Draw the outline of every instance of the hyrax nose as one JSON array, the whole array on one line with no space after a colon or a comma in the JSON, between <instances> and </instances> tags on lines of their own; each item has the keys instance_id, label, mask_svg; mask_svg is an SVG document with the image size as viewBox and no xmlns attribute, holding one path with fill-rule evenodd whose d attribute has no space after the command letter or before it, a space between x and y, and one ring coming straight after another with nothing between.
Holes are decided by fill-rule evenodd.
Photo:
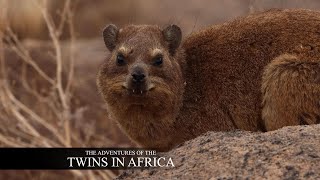
<instances>
[{"instance_id":1,"label":"hyrax nose","mask_svg":"<svg viewBox=\"0 0 320 180\"><path fill-rule=\"evenodd\" d=\"M143 82L145 77L144 73L132 73L133 81L136 82Z\"/></svg>"},{"instance_id":2,"label":"hyrax nose","mask_svg":"<svg viewBox=\"0 0 320 180\"><path fill-rule=\"evenodd\" d=\"M133 83L134 82L139 83L144 81L146 76L142 68L136 67L132 73L131 74Z\"/></svg>"}]
</instances>

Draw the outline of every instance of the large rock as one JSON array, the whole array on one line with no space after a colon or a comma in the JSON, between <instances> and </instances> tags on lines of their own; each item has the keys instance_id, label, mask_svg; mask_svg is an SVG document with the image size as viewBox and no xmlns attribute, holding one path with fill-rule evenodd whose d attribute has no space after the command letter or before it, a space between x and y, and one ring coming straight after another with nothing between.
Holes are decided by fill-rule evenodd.
<instances>
[{"instance_id":1,"label":"large rock","mask_svg":"<svg viewBox=\"0 0 320 180\"><path fill-rule=\"evenodd\" d=\"M173 168L158 168L142 170L127 171L118 177L118 179L320 179L320 125L314 125L312 126L306 126L286 127L276 131L261 133L256 133L239 131L225 132L209 132L197 138L183 144L169 152L163 156L172 157L175 167Z\"/></svg>"}]
</instances>

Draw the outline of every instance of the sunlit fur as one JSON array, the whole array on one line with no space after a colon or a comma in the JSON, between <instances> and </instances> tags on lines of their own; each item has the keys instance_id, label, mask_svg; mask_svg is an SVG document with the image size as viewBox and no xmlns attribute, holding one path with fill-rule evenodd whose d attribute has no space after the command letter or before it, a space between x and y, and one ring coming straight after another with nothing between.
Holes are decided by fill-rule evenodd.
<instances>
[{"instance_id":1,"label":"sunlit fur","mask_svg":"<svg viewBox=\"0 0 320 180\"><path fill-rule=\"evenodd\" d=\"M320 51L319 31L320 23L320 12L300 9L293 10L272 10L248 15L220 25L215 25L195 33L186 38L183 44L186 54L187 70L186 74L187 86L186 86L182 111L184 112L181 118L184 125L193 130L195 136L207 131L223 131L235 129L240 129L252 131L267 131L281 128L285 126L313 124L320 123ZM193 120L182 120L188 118Z\"/></svg>"},{"instance_id":2,"label":"sunlit fur","mask_svg":"<svg viewBox=\"0 0 320 180\"><path fill-rule=\"evenodd\" d=\"M264 122L267 131L278 129L285 126L315 124L320 122L320 59L310 59L306 57L284 54L274 59L271 63L266 66L262 79L262 92L263 96L262 103L263 108L262 111L262 118Z\"/></svg>"}]
</instances>

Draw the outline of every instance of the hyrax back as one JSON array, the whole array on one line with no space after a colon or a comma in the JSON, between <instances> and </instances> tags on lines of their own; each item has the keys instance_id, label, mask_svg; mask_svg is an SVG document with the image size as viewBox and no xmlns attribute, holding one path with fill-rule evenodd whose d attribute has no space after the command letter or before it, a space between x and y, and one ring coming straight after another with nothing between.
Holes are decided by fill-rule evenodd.
<instances>
[{"instance_id":1,"label":"hyrax back","mask_svg":"<svg viewBox=\"0 0 320 180\"><path fill-rule=\"evenodd\" d=\"M305 57L302 57L284 54L276 58L266 66L262 79L262 118L264 121L267 130L274 130L285 126L296 125L303 125L320 123L320 66L319 59L314 60L309 60Z\"/></svg>"},{"instance_id":2,"label":"hyrax back","mask_svg":"<svg viewBox=\"0 0 320 180\"><path fill-rule=\"evenodd\" d=\"M184 107L181 111L186 112L185 117L191 117L196 124L205 129L222 130L237 128L254 131L259 130L273 130L288 125L298 125L300 120L307 123L314 123L319 121L306 119L315 119L320 116L319 101L320 85L319 81L320 73L319 69L320 59L320 12L304 10L272 10L266 12L254 14L220 25L211 27L192 35L186 39L183 46L186 52L187 69L186 78L188 86L185 91ZM199 114L192 116L193 112L187 111L191 105ZM281 61L289 61L281 66L276 66ZM284 54L291 54L290 58L286 56L278 57ZM193 127L192 122L188 126Z\"/></svg>"},{"instance_id":3,"label":"hyrax back","mask_svg":"<svg viewBox=\"0 0 320 180\"><path fill-rule=\"evenodd\" d=\"M127 26L120 30L113 25L108 26L104 31L104 38L106 45L112 53L100 70L98 77L98 86L107 104L109 113L132 139L145 147L167 150L184 141L195 137L207 131L223 131L235 129L241 129L254 131L275 129L288 125L319 123L319 96L320 32L320 13L306 10L274 10L262 13L254 14L220 25L216 25L190 35L180 47L181 31L177 26L170 26L163 30L156 26Z\"/></svg>"}]
</instances>

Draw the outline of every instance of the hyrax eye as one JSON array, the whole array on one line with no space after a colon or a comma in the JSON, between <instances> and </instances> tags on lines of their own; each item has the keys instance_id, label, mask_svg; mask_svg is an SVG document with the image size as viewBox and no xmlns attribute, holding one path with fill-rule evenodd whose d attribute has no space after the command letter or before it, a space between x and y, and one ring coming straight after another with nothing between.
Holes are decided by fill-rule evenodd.
<instances>
[{"instance_id":1,"label":"hyrax eye","mask_svg":"<svg viewBox=\"0 0 320 180\"><path fill-rule=\"evenodd\" d=\"M125 58L122 54L118 54L116 58L117 65L120 66L127 64L126 63Z\"/></svg>"},{"instance_id":2,"label":"hyrax eye","mask_svg":"<svg viewBox=\"0 0 320 180\"><path fill-rule=\"evenodd\" d=\"M163 56L162 55L158 55L160 56L156 56L154 59L153 64L155 66L159 66L163 64Z\"/></svg>"}]
</instances>

